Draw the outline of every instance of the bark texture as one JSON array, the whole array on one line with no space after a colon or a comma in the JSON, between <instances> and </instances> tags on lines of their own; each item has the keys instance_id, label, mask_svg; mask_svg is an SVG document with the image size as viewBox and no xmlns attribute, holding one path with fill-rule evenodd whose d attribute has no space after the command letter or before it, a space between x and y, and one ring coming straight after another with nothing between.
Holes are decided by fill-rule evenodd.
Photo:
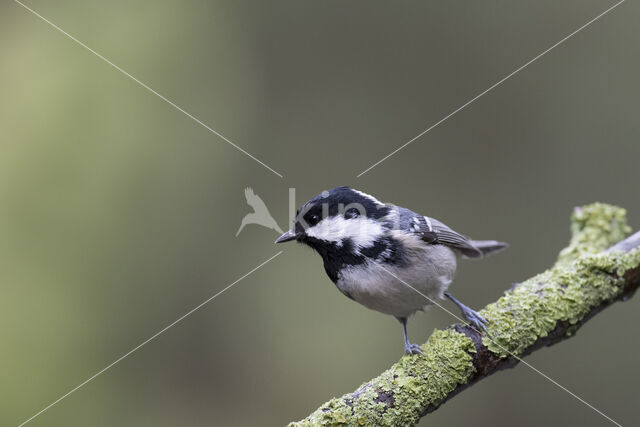
<instances>
[{"instance_id":1,"label":"bark texture","mask_svg":"<svg viewBox=\"0 0 640 427\"><path fill-rule=\"evenodd\" d=\"M572 236L569 245L561 251L556 264L546 271L507 290L499 300L486 306L480 313L490 322L488 329L490 337L467 326L456 324L444 330L435 330L423 347L425 356L404 356L394 365L377 377L361 385L356 391L328 401L305 419L289 425L294 426L329 425L414 425L423 416L439 408L442 404L462 391L495 372L516 366L523 357L543 347L552 345L569 338L588 320L605 308L616 302L629 299L640 285L640 232L625 239L631 230L627 224L625 210L611 205L596 203L575 210L572 216L571 230Z\"/></svg>"}]
</instances>

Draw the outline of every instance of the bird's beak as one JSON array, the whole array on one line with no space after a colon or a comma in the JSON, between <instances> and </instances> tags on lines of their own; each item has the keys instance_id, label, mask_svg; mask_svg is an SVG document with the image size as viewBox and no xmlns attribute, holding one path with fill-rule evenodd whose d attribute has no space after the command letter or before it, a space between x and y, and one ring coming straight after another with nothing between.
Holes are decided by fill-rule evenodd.
<instances>
[{"instance_id":1,"label":"bird's beak","mask_svg":"<svg viewBox=\"0 0 640 427\"><path fill-rule=\"evenodd\" d=\"M289 230L283 234L277 239L276 238L275 243L280 243L287 242L293 240L295 240L297 237L296 233L290 230Z\"/></svg>"}]
</instances>

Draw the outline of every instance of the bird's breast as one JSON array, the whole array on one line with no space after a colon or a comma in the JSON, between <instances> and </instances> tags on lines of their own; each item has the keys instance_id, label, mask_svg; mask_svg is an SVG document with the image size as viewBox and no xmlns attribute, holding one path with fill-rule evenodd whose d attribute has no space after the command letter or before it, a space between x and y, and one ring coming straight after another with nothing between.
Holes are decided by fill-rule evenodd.
<instances>
[{"instance_id":1,"label":"bird's breast","mask_svg":"<svg viewBox=\"0 0 640 427\"><path fill-rule=\"evenodd\" d=\"M432 304L436 300L441 299L452 280L456 269L456 256L449 248L439 245L426 245L422 244L404 252L404 263L391 263L369 258L361 264L343 267L339 272L335 281L337 287L346 295L363 305L371 309L398 317L405 317Z\"/></svg>"}]
</instances>

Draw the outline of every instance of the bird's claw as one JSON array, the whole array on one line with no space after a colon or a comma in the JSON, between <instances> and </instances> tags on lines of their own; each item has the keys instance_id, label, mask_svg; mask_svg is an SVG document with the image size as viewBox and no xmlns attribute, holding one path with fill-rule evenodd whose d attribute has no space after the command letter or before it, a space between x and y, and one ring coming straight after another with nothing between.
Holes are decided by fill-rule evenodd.
<instances>
[{"instance_id":1,"label":"bird's claw","mask_svg":"<svg viewBox=\"0 0 640 427\"><path fill-rule=\"evenodd\" d=\"M480 333L480 329L481 330L488 334L486 327L488 325L488 321L472 309L467 309L462 311L463 316L469 323L472 327L476 328Z\"/></svg>"},{"instance_id":2,"label":"bird's claw","mask_svg":"<svg viewBox=\"0 0 640 427\"><path fill-rule=\"evenodd\" d=\"M418 344L408 343L409 344L405 344L405 354L410 355L415 355L417 354L424 355L424 350Z\"/></svg>"}]
</instances>

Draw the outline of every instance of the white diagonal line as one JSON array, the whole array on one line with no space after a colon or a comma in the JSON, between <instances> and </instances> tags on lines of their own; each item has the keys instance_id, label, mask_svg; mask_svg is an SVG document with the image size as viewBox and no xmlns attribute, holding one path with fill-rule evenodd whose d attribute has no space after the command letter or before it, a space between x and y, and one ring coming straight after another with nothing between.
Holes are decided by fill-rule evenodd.
<instances>
[{"instance_id":1,"label":"white diagonal line","mask_svg":"<svg viewBox=\"0 0 640 427\"><path fill-rule=\"evenodd\" d=\"M66 393L26 420L17 427L23 426L55 405L85 385L115 365L157 337L187 317L211 301L236 284L284 252L281 251L276 254L259 265L203 302L192 309L138 345L130 350L108 365Z\"/></svg>"},{"instance_id":2,"label":"white diagonal line","mask_svg":"<svg viewBox=\"0 0 640 427\"><path fill-rule=\"evenodd\" d=\"M219 132L209 126L196 117L150 87L136 78L119 66L115 64L79 40L62 29L58 26L18 0L13 0L18 4L72 40L76 43L92 53L99 58L147 90L160 98L164 101L196 122L217 136L257 162L261 165L281 178L284 176L230 140Z\"/></svg>"},{"instance_id":3,"label":"white diagonal line","mask_svg":"<svg viewBox=\"0 0 640 427\"><path fill-rule=\"evenodd\" d=\"M619 427L623 426L577 395L558 382L535 367L514 354L499 344L491 337L487 333L487 338L504 351L543 377L581 402L611 422ZM407 283L392 272L383 266L380 266L388 273L399 281L413 290L435 305L442 309L464 324L468 326L478 333L482 335L482 332L466 321L450 311L412 286Z\"/></svg>"},{"instance_id":4,"label":"white diagonal line","mask_svg":"<svg viewBox=\"0 0 640 427\"><path fill-rule=\"evenodd\" d=\"M626 1L627 0L621 0L603 12L580 27L576 30L548 48L532 59L501 79L450 113L402 145L397 148L381 159L357 175L358 178L421 137L450 118L469 105L495 88L549 52L575 35Z\"/></svg>"}]
</instances>

